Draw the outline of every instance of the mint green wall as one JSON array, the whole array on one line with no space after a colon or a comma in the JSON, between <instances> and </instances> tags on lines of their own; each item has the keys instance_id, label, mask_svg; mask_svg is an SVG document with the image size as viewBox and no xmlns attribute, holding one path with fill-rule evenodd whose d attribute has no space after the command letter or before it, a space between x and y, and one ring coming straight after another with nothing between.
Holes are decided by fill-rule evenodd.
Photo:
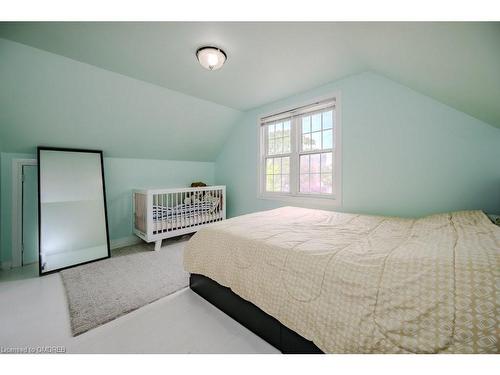
<instances>
[{"instance_id":1,"label":"mint green wall","mask_svg":"<svg viewBox=\"0 0 500 375\"><path fill-rule=\"evenodd\" d=\"M132 236L132 188L162 188L184 187L195 181L202 181L210 184L214 184L214 163L210 162L175 161L161 160L112 158L104 158L105 179L110 239L115 240ZM12 204L11 200L12 184L12 160L19 158L33 159L37 156L30 154L22 154L0 153L0 193L1 197L0 236L1 244L0 261L7 262L11 260L11 229Z\"/></svg>"},{"instance_id":2,"label":"mint green wall","mask_svg":"<svg viewBox=\"0 0 500 375\"><path fill-rule=\"evenodd\" d=\"M285 205L278 201L257 199L257 123L259 114L267 113L326 94L337 91L341 92L343 168L343 211L390 215L415 216L458 209L482 209L488 212L500 212L500 130L378 75L369 72L350 77L289 98L246 112L241 121L236 124L216 160L216 184L227 184L228 198L228 215L232 216Z\"/></svg>"},{"instance_id":3,"label":"mint green wall","mask_svg":"<svg viewBox=\"0 0 500 375\"><path fill-rule=\"evenodd\" d=\"M135 188L165 188L186 187L196 181L202 181L208 184L214 184L215 166L213 162L199 162L133 159L111 158L104 158L104 164L109 226L111 239L120 239L131 235L133 226L131 203L132 199L131 190Z\"/></svg>"},{"instance_id":4,"label":"mint green wall","mask_svg":"<svg viewBox=\"0 0 500 375\"><path fill-rule=\"evenodd\" d=\"M214 161L225 137L241 112L218 104L187 95L44 51L0 38L0 142L3 152L16 153L33 153L35 145L47 145L64 147L104 149L107 156L116 157L173 160Z\"/></svg>"}]
</instances>

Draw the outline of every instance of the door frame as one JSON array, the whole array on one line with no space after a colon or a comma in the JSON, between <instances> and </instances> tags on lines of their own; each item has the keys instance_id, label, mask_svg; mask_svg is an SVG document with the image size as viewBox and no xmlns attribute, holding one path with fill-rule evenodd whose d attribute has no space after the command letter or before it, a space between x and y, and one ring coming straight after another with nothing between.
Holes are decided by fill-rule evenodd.
<instances>
[{"instance_id":1,"label":"door frame","mask_svg":"<svg viewBox=\"0 0 500 375\"><path fill-rule=\"evenodd\" d=\"M37 159L13 159L12 162L12 246L11 250L12 256L12 268L21 267L22 263L22 224L23 214L22 210L23 204L22 200L23 194L22 190L23 186L22 181L23 166L37 166L38 164Z\"/></svg>"}]
</instances>

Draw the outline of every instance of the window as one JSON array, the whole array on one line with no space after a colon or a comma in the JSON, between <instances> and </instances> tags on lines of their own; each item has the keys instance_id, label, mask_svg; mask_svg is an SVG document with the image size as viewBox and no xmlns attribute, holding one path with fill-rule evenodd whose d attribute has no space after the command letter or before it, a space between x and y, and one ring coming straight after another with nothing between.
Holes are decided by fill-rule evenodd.
<instances>
[{"instance_id":1,"label":"window","mask_svg":"<svg viewBox=\"0 0 500 375\"><path fill-rule=\"evenodd\" d=\"M271 192L290 192L290 166L291 144L291 121L289 120L270 123L265 126L267 151L266 152L266 191Z\"/></svg>"},{"instance_id":2,"label":"window","mask_svg":"<svg viewBox=\"0 0 500 375\"><path fill-rule=\"evenodd\" d=\"M280 113L260 118L260 141L261 149L260 153L261 173L260 196L265 197L290 197L330 198L339 201L340 197L340 173L339 130L340 126L336 107L337 99L328 99Z\"/></svg>"}]
</instances>

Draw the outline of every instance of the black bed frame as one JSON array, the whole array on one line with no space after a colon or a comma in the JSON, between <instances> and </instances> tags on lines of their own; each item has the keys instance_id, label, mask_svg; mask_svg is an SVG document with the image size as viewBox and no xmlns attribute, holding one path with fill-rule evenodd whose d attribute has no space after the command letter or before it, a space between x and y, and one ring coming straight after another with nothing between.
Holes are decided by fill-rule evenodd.
<instances>
[{"instance_id":1,"label":"black bed frame","mask_svg":"<svg viewBox=\"0 0 500 375\"><path fill-rule=\"evenodd\" d=\"M243 299L226 287L222 286L208 277L197 274L190 274L190 288L199 295L231 317L285 354L314 354L323 353L316 345L285 326L276 319L269 315L253 304Z\"/></svg>"}]
</instances>

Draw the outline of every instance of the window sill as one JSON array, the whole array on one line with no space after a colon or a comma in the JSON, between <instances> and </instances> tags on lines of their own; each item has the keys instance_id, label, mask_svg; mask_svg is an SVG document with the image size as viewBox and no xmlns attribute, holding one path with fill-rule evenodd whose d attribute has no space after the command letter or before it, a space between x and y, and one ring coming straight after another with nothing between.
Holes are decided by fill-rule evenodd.
<instances>
[{"instance_id":1,"label":"window sill","mask_svg":"<svg viewBox=\"0 0 500 375\"><path fill-rule=\"evenodd\" d=\"M301 205L306 206L310 205L311 206L329 208L337 208L341 207L341 198L333 196L332 197L326 196L316 196L294 195L284 195L278 194L260 193L257 198L261 199L279 201L288 203Z\"/></svg>"}]
</instances>

